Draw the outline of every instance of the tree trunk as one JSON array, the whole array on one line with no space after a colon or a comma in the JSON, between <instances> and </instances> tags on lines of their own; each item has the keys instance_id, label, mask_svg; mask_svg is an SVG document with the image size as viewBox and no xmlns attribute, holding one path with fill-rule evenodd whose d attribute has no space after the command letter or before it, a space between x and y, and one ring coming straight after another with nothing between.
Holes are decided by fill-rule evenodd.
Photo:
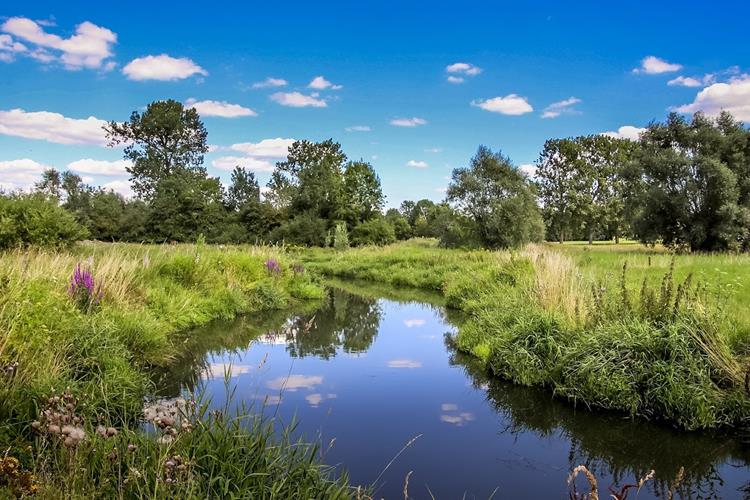
<instances>
[{"instance_id":1,"label":"tree trunk","mask_svg":"<svg viewBox=\"0 0 750 500\"><path fill-rule=\"evenodd\" d=\"M588 243L589 245L593 245L593 227L589 226L588 231Z\"/></svg>"}]
</instances>

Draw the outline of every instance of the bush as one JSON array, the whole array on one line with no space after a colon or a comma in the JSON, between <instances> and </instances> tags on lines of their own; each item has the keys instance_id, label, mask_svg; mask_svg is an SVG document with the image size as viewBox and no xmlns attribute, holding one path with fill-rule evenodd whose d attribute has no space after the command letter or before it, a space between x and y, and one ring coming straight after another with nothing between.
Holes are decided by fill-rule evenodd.
<instances>
[{"instance_id":1,"label":"bush","mask_svg":"<svg viewBox=\"0 0 750 500\"><path fill-rule=\"evenodd\" d=\"M286 222L271 232L270 240L276 242L283 242L300 245L311 246L325 246L327 234L327 221L310 214L301 214Z\"/></svg>"},{"instance_id":2,"label":"bush","mask_svg":"<svg viewBox=\"0 0 750 500\"><path fill-rule=\"evenodd\" d=\"M333 238L333 245L336 250L344 250L349 248L349 237L347 228L346 223L342 222L338 222L335 227Z\"/></svg>"},{"instance_id":3,"label":"bush","mask_svg":"<svg viewBox=\"0 0 750 500\"><path fill-rule=\"evenodd\" d=\"M386 245L395 242L396 238L394 228L385 218L375 218L360 224L353 229L351 235L351 241L355 246L370 245Z\"/></svg>"},{"instance_id":4,"label":"bush","mask_svg":"<svg viewBox=\"0 0 750 500\"><path fill-rule=\"evenodd\" d=\"M40 194L12 194L10 195L0 195L0 249L31 246L54 247L63 247L85 238L88 235L86 229L76 222L71 214L58 205L57 199L48 198Z\"/></svg>"}]
</instances>

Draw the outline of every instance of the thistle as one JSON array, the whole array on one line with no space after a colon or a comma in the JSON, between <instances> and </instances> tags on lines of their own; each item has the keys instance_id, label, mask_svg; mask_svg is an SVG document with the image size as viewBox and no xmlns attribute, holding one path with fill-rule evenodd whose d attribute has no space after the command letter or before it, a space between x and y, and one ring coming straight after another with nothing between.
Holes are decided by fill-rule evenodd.
<instances>
[{"instance_id":1,"label":"thistle","mask_svg":"<svg viewBox=\"0 0 750 500\"><path fill-rule=\"evenodd\" d=\"M281 273L281 268L279 262L275 259L271 258L266 261L265 266L268 273L273 275L277 275Z\"/></svg>"}]
</instances>

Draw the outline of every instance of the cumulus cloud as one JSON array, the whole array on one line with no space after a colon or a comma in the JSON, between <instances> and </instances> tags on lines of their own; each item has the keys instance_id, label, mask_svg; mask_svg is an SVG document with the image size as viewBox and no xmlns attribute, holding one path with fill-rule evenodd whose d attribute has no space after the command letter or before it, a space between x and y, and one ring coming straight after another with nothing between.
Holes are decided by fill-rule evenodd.
<instances>
[{"instance_id":1,"label":"cumulus cloud","mask_svg":"<svg viewBox=\"0 0 750 500\"><path fill-rule=\"evenodd\" d=\"M110 30L86 21L76 26L75 33L68 38L46 32L41 23L24 17L11 17L4 22L0 28L6 34L4 40L0 42L0 53L7 55L23 53L42 63L59 62L68 70L79 70L83 68L109 70L116 64L110 59L113 55L112 48L117 41L117 35ZM29 50L22 42L32 45L34 50Z\"/></svg>"},{"instance_id":2,"label":"cumulus cloud","mask_svg":"<svg viewBox=\"0 0 750 500\"><path fill-rule=\"evenodd\" d=\"M684 67L680 64L668 62L655 56L648 56L641 60L641 65L633 70L634 73L654 74L658 74L678 71Z\"/></svg>"},{"instance_id":3,"label":"cumulus cloud","mask_svg":"<svg viewBox=\"0 0 750 500\"><path fill-rule=\"evenodd\" d=\"M607 136L620 139L627 139L635 141L639 140L641 134L646 131L646 128L640 128L629 125L618 127L617 131L607 131L600 134Z\"/></svg>"},{"instance_id":4,"label":"cumulus cloud","mask_svg":"<svg viewBox=\"0 0 750 500\"><path fill-rule=\"evenodd\" d=\"M212 165L217 168L228 171L233 170L235 166L240 166L256 172L269 172L273 171L275 165L273 160L286 158L289 148L295 140L290 138L276 138L272 139L265 139L255 143L249 142L232 144L229 149L243 155L233 155L220 157L212 161Z\"/></svg>"},{"instance_id":5,"label":"cumulus cloud","mask_svg":"<svg viewBox=\"0 0 750 500\"><path fill-rule=\"evenodd\" d=\"M28 158L4 161L0 161L0 189L10 191L20 189L28 189L38 182L43 171L53 167L38 162Z\"/></svg>"},{"instance_id":6,"label":"cumulus cloud","mask_svg":"<svg viewBox=\"0 0 750 500\"><path fill-rule=\"evenodd\" d=\"M251 87L255 89L266 88L272 88L285 86L289 83L286 80L278 78L269 77L264 80L259 82L255 82Z\"/></svg>"},{"instance_id":7,"label":"cumulus cloud","mask_svg":"<svg viewBox=\"0 0 750 500\"><path fill-rule=\"evenodd\" d=\"M286 157L290 146L295 142L295 139L289 138L274 138L272 139L264 139L256 143L249 142L241 143L237 143L230 146L231 150L243 152L249 156L273 158L282 158Z\"/></svg>"},{"instance_id":8,"label":"cumulus cloud","mask_svg":"<svg viewBox=\"0 0 750 500\"><path fill-rule=\"evenodd\" d=\"M408 320L404 320L404 325L408 328L420 327L426 324L426 320L422 319L406 319Z\"/></svg>"},{"instance_id":9,"label":"cumulus cloud","mask_svg":"<svg viewBox=\"0 0 750 500\"><path fill-rule=\"evenodd\" d=\"M322 76L316 76L308 85L308 87L313 89L320 90L324 90L328 89L335 90L339 90L343 88L343 86L334 84L326 79Z\"/></svg>"},{"instance_id":10,"label":"cumulus cloud","mask_svg":"<svg viewBox=\"0 0 750 500\"><path fill-rule=\"evenodd\" d=\"M552 103L543 110L542 118L554 118L558 117L562 114L575 114L579 112L572 107L582 101L578 98L574 97L570 97L570 98L560 101Z\"/></svg>"},{"instance_id":11,"label":"cumulus cloud","mask_svg":"<svg viewBox=\"0 0 750 500\"><path fill-rule=\"evenodd\" d=\"M668 80L667 85L672 86L695 87L699 87L703 86L703 82L697 78L691 77L686 77L681 75L669 81Z\"/></svg>"},{"instance_id":12,"label":"cumulus cloud","mask_svg":"<svg viewBox=\"0 0 750 500\"><path fill-rule=\"evenodd\" d=\"M409 160L406 164L406 166L414 168L426 168L429 166L427 162L419 160Z\"/></svg>"},{"instance_id":13,"label":"cumulus cloud","mask_svg":"<svg viewBox=\"0 0 750 500\"><path fill-rule=\"evenodd\" d=\"M102 127L106 125L106 121L91 116L85 119L68 118L58 113L44 111L34 112L27 112L19 108L6 111L0 111L0 134L33 139L39 139L61 144L88 144L102 146L106 146L107 141Z\"/></svg>"},{"instance_id":14,"label":"cumulus cloud","mask_svg":"<svg viewBox=\"0 0 750 500\"><path fill-rule=\"evenodd\" d=\"M324 99L320 99L317 94L306 95L296 91L292 92L278 92L271 95L271 99L281 105L289 107L315 107L320 108L327 107L327 103Z\"/></svg>"},{"instance_id":15,"label":"cumulus cloud","mask_svg":"<svg viewBox=\"0 0 750 500\"><path fill-rule=\"evenodd\" d=\"M530 178L534 178L536 174L537 167L533 164L522 164L517 168L528 177Z\"/></svg>"},{"instance_id":16,"label":"cumulus cloud","mask_svg":"<svg viewBox=\"0 0 750 500\"><path fill-rule=\"evenodd\" d=\"M482 109L491 112L509 115L520 115L534 111L533 107L528 103L527 99L516 94L510 94L503 97L496 97L488 99L471 101L471 105Z\"/></svg>"},{"instance_id":17,"label":"cumulus cloud","mask_svg":"<svg viewBox=\"0 0 750 500\"><path fill-rule=\"evenodd\" d=\"M121 195L126 198L132 198L134 195L131 184L128 180L113 180L115 181L107 182L101 186L106 190L110 190Z\"/></svg>"},{"instance_id":18,"label":"cumulus cloud","mask_svg":"<svg viewBox=\"0 0 750 500\"><path fill-rule=\"evenodd\" d=\"M225 101L206 100L200 101L190 98L186 101L186 105L195 109L200 115L217 117L232 118L250 116L257 116L257 113L252 109L236 104L231 104Z\"/></svg>"},{"instance_id":19,"label":"cumulus cloud","mask_svg":"<svg viewBox=\"0 0 750 500\"><path fill-rule=\"evenodd\" d=\"M391 125L402 127L415 127L425 125L428 123L425 119L416 117L411 118L397 118L390 121Z\"/></svg>"},{"instance_id":20,"label":"cumulus cloud","mask_svg":"<svg viewBox=\"0 0 750 500\"><path fill-rule=\"evenodd\" d=\"M700 111L713 116L718 114L723 110L730 112L738 119L744 121L750 121L750 75L742 75L724 83L715 83L701 90L696 96L693 102L674 108L680 113L693 113Z\"/></svg>"},{"instance_id":21,"label":"cumulus cloud","mask_svg":"<svg viewBox=\"0 0 750 500\"><path fill-rule=\"evenodd\" d=\"M357 125L353 126L347 127L344 129L349 132L367 132L371 131L371 127L364 125Z\"/></svg>"},{"instance_id":22,"label":"cumulus cloud","mask_svg":"<svg viewBox=\"0 0 750 500\"><path fill-rule=\"evenodd\" d=\"M207 76L208 72L204 69L188 58L175 58L166 54L156 55L152 55L136 58L131 61L123 68L123 72L128 79L138 81L152 80L165 81L170 81L184 79L194 75L200 75Z\"/></svg>"},{"instance_id":23,"label":"cumulus cloud","mask_svg":"<svg viewBox=\"0 0 750 500\"><path fill-rule=\"evenodd\" d=\"M458 62L447 66L446 66L445 70L448 74L447 78L446 78L449 83L458 84L465 82L465 77L477 76L483 69L469 63L462 62Z\"/></svg>"},{"instance_id":24,"label":"cumulus cloud","mask_svg":"<svg viewBox=\"0 0 750 500\"><path fill-rule=\"evenodd\" d=\"M306 396L305 399L310 405L312 407L317 408L321 402L326 400L335 399L338 395L331 393L325 394L317 393L313 393Z\"/></svg>"},{"instance_id":25,"label":"cumulus cloud","mask_svg":"<svg viewBox=\"0 0 750 500\"><path fill-rule=\"evenodd\" d=\"M117 160L113 161L99 160L95 160L90 158L86 158L71 162L67 166L68 170L86 174L106 176L112 176L127 175L127 168L133 165L129 160Z\"/></svg>"}]
</instances>

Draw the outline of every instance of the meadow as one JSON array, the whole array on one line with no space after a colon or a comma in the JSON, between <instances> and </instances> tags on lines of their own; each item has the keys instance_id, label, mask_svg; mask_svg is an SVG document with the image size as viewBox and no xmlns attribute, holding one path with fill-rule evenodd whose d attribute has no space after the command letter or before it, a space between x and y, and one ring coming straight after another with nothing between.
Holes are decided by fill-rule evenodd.
<instances>
[{"instance_id":1,"label":"meadow","mask_svg":"<svg viewBox=\"0 0 750 500\"><path fill-rule=\"evenodd\" d=\"M202 398L169 401L144 412L143 404L153 392L148 372L169 367L190 345L190 330L213 320L302 305L324 298L324 279L363 280L379 284L385 295L428 299L464 313L457 334L449 340L460 351L472 355L489 374L521 385L542 387L577 406L608 410L689 430L743 428L750 413L746 382L750 333L748 256L737 254L671 254L664 249L636 244L540 244L507 251L444 249L433 239L415 239L383 247L363 247L345 250L275 246L159 245L80 243L66 250L10 250L0 255L0 448L0 486L15 494L36 493L43 497L225 497L252 492L257 498L317 497L336 498L366 497L366 491L351 488L345 476L321 464L318 445L292 440L294 426L281 430L252 410L209 412Z\"/></svg>"}]
</instances>

